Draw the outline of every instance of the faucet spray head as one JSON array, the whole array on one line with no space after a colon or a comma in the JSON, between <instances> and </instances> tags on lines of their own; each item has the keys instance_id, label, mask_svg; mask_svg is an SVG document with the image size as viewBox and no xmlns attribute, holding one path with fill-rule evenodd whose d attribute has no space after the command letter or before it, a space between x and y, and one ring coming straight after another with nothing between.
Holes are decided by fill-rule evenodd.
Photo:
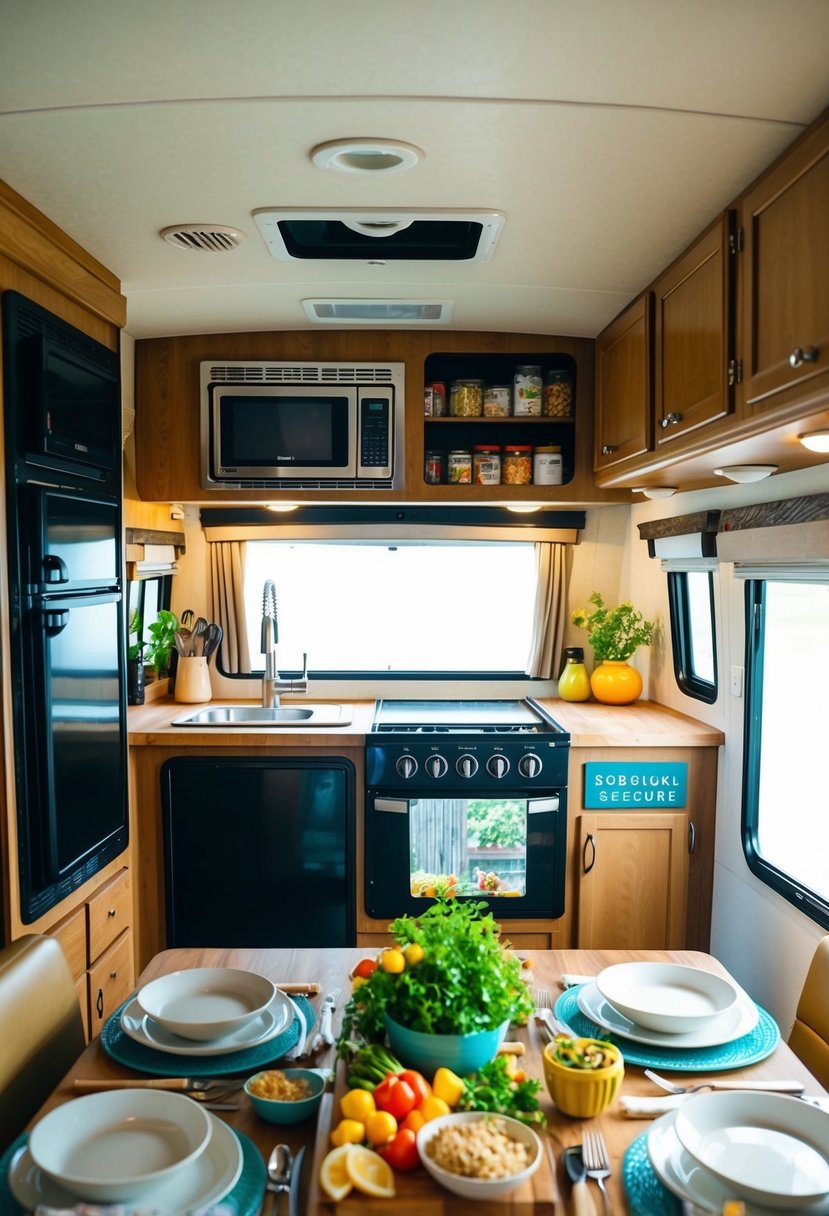
<instances>
[{"instance_id":1,"label":"faucet spray head","mask_svg":"<svg viewBox=\"0 0 829 1216\"><path fill-rule=\"evenodd\" d=\"M278 618L275 585L273 580L267 580L264 585L262 602L261 653L266 654L272 652L278 641Z\"/></svg>"}]
</instances>

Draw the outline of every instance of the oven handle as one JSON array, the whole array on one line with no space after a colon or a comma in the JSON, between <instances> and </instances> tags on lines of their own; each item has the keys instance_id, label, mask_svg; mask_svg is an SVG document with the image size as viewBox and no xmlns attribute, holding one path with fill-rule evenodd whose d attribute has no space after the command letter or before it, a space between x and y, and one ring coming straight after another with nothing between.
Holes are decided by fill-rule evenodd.
<instances>
[{"instance_id":1,"label":"oven handle","mask_svg":"<svg viewBox=\"0 0 829 1216\"><path fill-rule=\"evenodd\" d=\"M408 814L409 806L409 799L398 799L376 796L373 801L373 807L374 811L390 812L404 814Z\"/></svg>"},{"instance_id":2,"label":"oven handle","mask_svg":"<svg viewBox=\"0 0 829 1216\"><path fill-rule=\"evenodd\" d=\"M560 808L560 796L557 794L549 797L537 798L532 798L528 799L527 810L528 814L546 812L558 812Z\"/></svg>"},{"instance_id":3,"label":"oven handle","mask_svg":"<svg viewBox=\"0 0 829 1216\"><path fill-rule=\"evenodd\" d=\"M411 799L375 796L373 800L373 810L381 812L408 814ZM527 800L527 808L528 814L558 812L560 808L560 796L557 794L547 797L531 798Z\"/></svg>"}]
</instances>

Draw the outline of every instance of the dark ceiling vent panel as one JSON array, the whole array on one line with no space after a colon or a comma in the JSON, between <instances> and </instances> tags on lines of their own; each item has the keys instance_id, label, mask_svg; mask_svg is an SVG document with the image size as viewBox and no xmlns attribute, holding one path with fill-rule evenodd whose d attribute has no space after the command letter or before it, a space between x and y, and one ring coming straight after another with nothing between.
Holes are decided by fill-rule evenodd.
<instances>
[{"instance_id":1,"label":"dark ceiling vent panel","mask_svg":"<svg viewBox=\"0 0 829 1216\"><path fill-rule=\"evenodd\" d=\"M388 210L375 212L352 209L333 210L307 208L292 210L261 209L254 213L254 218L273 257L279 260L315 260L378 262L401 261L458 261L481 262L489 260L504 222L504 215L498 212L445 210L427 211Z\"/></svg>"}]
</instances>

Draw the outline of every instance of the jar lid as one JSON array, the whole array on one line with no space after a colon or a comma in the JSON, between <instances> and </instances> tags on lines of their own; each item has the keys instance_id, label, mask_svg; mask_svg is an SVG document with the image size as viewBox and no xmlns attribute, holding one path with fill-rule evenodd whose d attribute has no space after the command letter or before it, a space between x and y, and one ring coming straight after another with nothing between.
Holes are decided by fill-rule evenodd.
<instances>
[{"instance_id":1,"label":"jar lid","mask_svg":"<svg viewBox=\"0 0 829 1216\"><path fill-rule=\"evenodd\" d=\"M546 374L546 378L549 380L569 380L571 377L571 373L569 370L557 369L549 369Z\"/></svg>"},{"instance_id":2,"label":"jar lid","mask_svg":"<svg viewBox=\"0 0 829 1216\"><path fill-rule=\"evenodd\" d=\"M459 379L453 382L457 386L483 386L483 379Z\"/></svg>"},{"instance_id":3,"label":"jar lid","mask_svg":"<svg viewBox=\"0 0 829 1216\"><path fill-rule=\"evenodd\" d=\"M584 651L582 647L569 647L564 650L565 658L574 660L578 662L582 662L584 658Z\"/></svg>"},{"instance_id":4,"label":"jar lid","mask_svg":"<svg viewBox=\"0 0 829 1216\"><path fill-rule=\"evenodd\" d=\"M542 445L534 447L535 453L561 453L561 447L556 445Z\"/></svg>"},{"instance_id":5,"label":"jar lid","mask_svg":"<svg viewBox=\"0 0 829 1216\"><path fill-rule=\"evenodd\" d=\"M469 449L452 449L449 453L450 456L454 456L469 457L471 454Z\"/></svg>"},{"instance_id":6,"label":"jar lid","mask_svg":"<svg viewBox=\"0 0 829 1216\"><path fill-rule=\"evenodd\" d=\"M504 451L508 453L523 453L532 451L532 445L505 445Z\"/></svg>"},{"instance_id":7,"label":"jar lid","mask_svg":"<svg viewBox=\"0 0 829 1216\"><path fill-rule=\"evenodd\" d=\"M541 374L541 365L520 365L516 368L519 373L527 375L532 374Z\"/></svg>"},{"instance_id":8,"label":"jar lid","mask_svg":"<svg viewBox=\"0 0 829 1216\"><path fill-rule=\"evenodd\" d=\"M496 453L500 452L500 448L498 445L484 444L479 445L473 445L473 451L480 453Z\"/></svg>"}]
</instances>

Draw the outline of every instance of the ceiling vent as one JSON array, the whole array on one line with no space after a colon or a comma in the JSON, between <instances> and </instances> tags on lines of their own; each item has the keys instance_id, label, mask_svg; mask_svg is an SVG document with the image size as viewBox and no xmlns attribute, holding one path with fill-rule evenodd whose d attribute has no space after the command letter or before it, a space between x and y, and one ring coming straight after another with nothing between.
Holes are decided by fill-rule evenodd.
<instances>
[{"instance_id":1,"label":"ceiling vent","mask_svg":"<svg viewBox=\"0 0 829 1216\"><path fill-rule=\"evenodd\" d=\"M306 299L301 302L307 315L312 321L323 323L365 323L375 325L389 324L434 326L448 323L452 316L454 306L452 301L442 300L395 299L391 300L365 299L330 299Z\"/></svg>"},{"instance_id":2,"label":"ceiling vent","mask_svg":"<svg viewBox=\"0 0 829 1216\"><path fill-rule=\"evenodd\" d=\"M393 209L378 211L347 209L304 208L288 210L261 209L254 212L254 219L273 257L279 260L317 260L374 262L413 261L484 262L491 258L505 218L500 212L444 209L429 211Z\"/></svg>"},{"instance_id":3,"label":"ceiling vent","mask_svg":"<svg viewBox=\"0 0 829 1216\"><path fill-rule=\"evenodd\" d=\"M162 230L160 234L165 241L181 249L209 252L227 252L237 247L246 239L245 234L239 229L223 225L201 225L193 224L167 227Z\"/></svg>"}]
</instances>

